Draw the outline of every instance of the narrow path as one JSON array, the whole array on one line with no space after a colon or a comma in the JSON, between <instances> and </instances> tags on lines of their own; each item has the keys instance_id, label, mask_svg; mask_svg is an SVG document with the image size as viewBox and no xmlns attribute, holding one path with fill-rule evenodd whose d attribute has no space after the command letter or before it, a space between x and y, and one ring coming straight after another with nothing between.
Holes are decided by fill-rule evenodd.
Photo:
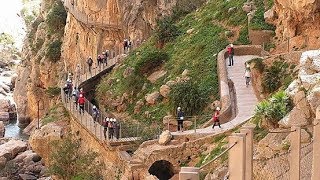
<instances>
[{"instance_id":1,"label":"narrow path","mask_svg":"<svg viewBox=\"0 0 320 180\"><path fill-rule=\"evenodd\" d=\"M207 134L220 133L224 131L227 131L243 123L252 117L255 107L258 101L252 88L251 83L247 88L245 85L244 71L245 69L245 62L257 57L257 56L248 55L246 56L234 56L234 66L231 67L227 66L228 72L228 77L233 81L235 89L236 94L237 108L237 113L236 117L232 120L226 123L221 125L221 129L217 126L213 130L211 126L206 128L198 129L197 128L196 133L201 134ZM194 129L182 132L173 132L172 135L184 135L191 134L195 133ZM226 63L229 61L226 59Z\"/></svg>"},{"instance_id":2,"label":"narrow path","mask_svg":"<svg viewBox=\"0 0 320 180\"><path fill-rule=\"evenodd\" d=\"M70 2L73 0L63 0L63 3L66 8L67 8L68 12L72 14L76 20L77 19L80 22L89 26L90 27L95 27L103 29L113 29L120 30L122 29L121 24L117 24L111 23L109 18L107 19L101 19L101 22L92 21L89 17L90 14L86 14L75 9L73 4Z\"/></svg>"}]
</instances>

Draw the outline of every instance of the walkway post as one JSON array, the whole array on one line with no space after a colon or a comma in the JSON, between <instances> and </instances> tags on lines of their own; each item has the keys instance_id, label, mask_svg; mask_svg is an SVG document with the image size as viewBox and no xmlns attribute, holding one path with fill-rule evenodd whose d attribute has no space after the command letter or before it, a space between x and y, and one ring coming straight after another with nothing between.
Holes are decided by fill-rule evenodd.
<instances>
[{"instance_id":1,"label":"walkway post","mask_svg":"<svg viewBox=\"0 0 320 180\"><path fill-rule=\"evenodd\" d=\"M316 118L314 122L314 126L313 135L314 139L313 144L313 151L312 168L312 180L316 180L319 179L320 175L320 154L317 150L316 152L315 150L320 148L320 112L320 106L318 106L316 110Z\"/></svg>"},{"instance_id":2,"label":"walkway post","mask_svg":"<svg viewBox=\"0 0 320 180\"><path fill-rule=\"evenodd\" d=\"M293 131L290 135L290 145L291 143L290 151L291 149L289 161L290 166L289 177L290 175L290 180L300 180L300 165L301 139L301 127L292 127L292 131Z\"/></svg>"},{"instance_id":3,"label":"walkway post","mask_svg":"<svg viewBox=\"0 0 320 180\"><path fill-rule=\"evenodd\" d=\"M246 180L252 180L253 176L253 134L254 126L244 126L240 131L240 133L246 134L246 143L245 147L246 151L246 170L245 174Z\"/></svg>"},{"instance_id":4,"label":"walkway post","mask_svg":"<svg viewBox=\"0 0 320 180\"><path fill-rule=\"evenodd\" d=\"M245 159L246 161L245 155L246 151L245 150L246 139L245 134L241 133L234 133L230 136L229 137L229 146L236 144L234 147L229 150L229 180L245 180L245 164L246 166Z\"/></svg>"}]
</instances>

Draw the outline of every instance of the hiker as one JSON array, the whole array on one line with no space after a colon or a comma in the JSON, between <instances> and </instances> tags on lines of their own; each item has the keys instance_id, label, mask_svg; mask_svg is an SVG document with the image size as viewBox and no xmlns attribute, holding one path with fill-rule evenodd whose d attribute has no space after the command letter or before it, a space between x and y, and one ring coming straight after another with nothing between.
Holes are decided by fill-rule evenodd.
<instances>
[{"instance_id":1,"label":"hiker","mask_svg":"<svg viewBox=\"0 0 320 180\"><path fill-rule=\"evenodd\" d=\"M114 122L113 118L110 118L109 122L108 123L109 137L109 139L113 139L114 135Z\"/></svg>"},{"instance_id":2,"label":"hiker","mask_svg":"<svg viewBox=\"0 0 320 180\"><path fill-rule=\"evenodd\" d=\"M75 71L77 83L81 82L80 81L81 71L80 64L77 64Z\"/></svg>"},{"instance_id":3,"label":"hiker","mask_svg":"<svg viewBox=\"0 0 320 180\"><path fill-rule=\"evenodd\" d=\"M91 71L92 73L91 69L92 70L93 61L91 57L90 55L87 61L87 62L89 69L89 73L92 75Z\"/></svg>"},{"instance_id":4,"label":"hiker","mask_svg":"<svg viewBox=\"0 0 320 180\"><path fill-rule=\"evenodd\" d=\"M177 129L180 133L180 129L183 133L183 125L184 117L184 113L181 109L181 107L178 107L177 110L177 115L178 119L177 117L178 127Z\"/></svg>"},{"instance_id":5,"label":"hiker","mask_svg":"<svg viewBox=\"0 0 320 180\"><path fill-rule=\"evenodd\" d=\"M93 106L92 111L92 115L94 122L94 124L95 126L98 119L100 113L99 112L99 111L96 106Z\"/></svg>"},{"instance_id":6,"label":"hiker","mask_svg":"<svg viewBox=\"0 0 320 180\"><path fill-rule=\"evenodd\" d=\"M84 93L83 88L80 88L79 97L81 94L84 98Z\"/></svg>"},{"instance_id":7,"label":"hiker","mask_svg":"<svg viewBox=\"0 0 320 180\"><path fill-rule=\"evenodd\" d=\"M246 65L245 69L245 73L246 87L248 87L250 83L251 76L251 72L250 65L245 63Z\"/></svg>"},{"instance_id":8,"label":"hiker","mask_svg":"<svg viewBox=\"0 0 320 180\"><path fill-rule=\"evenodd\" d=\"M214 122L212 127L214 130L214 128L216 124L220 127L218 128L221 128L220 123L219 117L220 115L220 109L221 108L217 107L212 119L213 119L213 123Z\"/></svg>"},{"instance_id":9,"label":"hiker","mask_svg":"<svg viewBox=\"0 0 320 180\"><path fill-rule=\"evenodd\" d=\"M234 62L233 57L234 55L234 51L233 44L230 44L227 49L229 60L229 66L233 66Z\"/></svg>"},{"instance_id":10,"label":"hiker","mask_svg":"<svg viewBox=\"0 0 320 180\"><path fill-rule=\"evenodd\" d=\"M105 53L104 60L103 60L105 64L106 68L107 66L107 64L109 56L109 50L106 50Z\"/></svg>"},{"instance_id":11,"label":"hiker","mask_svg":"<svg viewBox=\"0 0 320 180\"><path fill-rule=\"evenodd\" d=\"M103 62L103 60L101 56L102 55L98 55L97 60L97 64L99 68L100 70L101 68L101 66Z\"/></svg>"},{"instance_id":12,"label":"hiker","mask_svg":"<svg viewBox=\"0 0 320 180\"><path fill-rule=\"evenodd\" d=\"M130 52L132 45L131 39L129 38L127 47L128 51L129 52Z\"/></svg>"},{"instance_id":13,"label":"hiker","mask_svg":"<svg viewBox=\"0 0 320 180\"><path fill-rule=\"evenodd\" d=\"M77 87L75 86L73 91L72 93L73 99L74 104L75 102L76 111L78 108L78 104L79 92Z\"/></svg>"},{"instance_id":14,"label":"hiker","mask_svg":"<svg viewBox=\"0 0 320 180\"><path fill-rule=\"evenodd\" d=\"M103 121L102 125L104 128L103 132L104 134L104 138L107 139L106 132L107 134L108 128L109 119L107 116L104 120L104 123Z\"/></svg>"},{"instance_id":15,"label":"hiker","mask_svg":"<svg viewBox=\"0 0 320 180\"><path fill-rule=\"evenodd\" d=\"M125 54L128 47L128 40L126 38L123 43L124 51Z\"/></svg>"},{"instance_id":16,"label":"hiker","mask_svg":"<svg viewBox=\"0 0 320 180\"><path fill-rule=\"evenodd\" d=\"M68 78L72 83L73 78L73 74L71 73L72 72L68 73Z\"/></svg>"},{"instance_id":17,"label":"hiker","mask_svg":"<svg viewBox=\"0 0 320 180\"><path fill-rule=\"evenodd\" d=\"M69 97L68 99L69 92L69 88L67 83L66 83L63 89L65 96L64 100L65 98L65 102L68 102Z\"/></svg>"},{"instance_id":18,"label":"hiker","mask_svg":"<svg viewBox=\"0 0 320 180\"><path fill-rule=\"evenodd\" d=\"M78 101L79 106L79 110L80 114L84 114L84 111L85 99L82 93L81 95L80 93Z\"/></svg>"},{"instance_id":19,"label":"hiker","mask_svg":"<svg viewBox=\"0 0 320 180\"><path fill-rule=\"evenodd\" d=\"M114 132L116 139L119 139L120 133L120 125L119 120L118 122L115 118L114 121Z\"/></svg>"},{"instance_id":20,"label":"hiker","mask_svg":"<svg viewBox=\"0 0 320 180\"><path fill-rule=\"evenodd\" d=\"M73 87L73 85L71 79L67 79L67 83L68 93L68 97L67 95L68 99L69 100L70 100L72 95Z\"/></svg>"}]
</instances>

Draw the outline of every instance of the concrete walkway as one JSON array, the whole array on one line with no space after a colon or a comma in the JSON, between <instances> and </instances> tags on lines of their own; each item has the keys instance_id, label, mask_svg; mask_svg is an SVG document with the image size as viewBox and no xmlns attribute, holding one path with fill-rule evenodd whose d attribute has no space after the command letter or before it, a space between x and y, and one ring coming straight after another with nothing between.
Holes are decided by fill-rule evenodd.
<instances>
[{"instance_id":1,"label":"concrete walkway","mask_svg":"<svg viewBox=\"0 0 320 180\"><path fill-rule=\"evenodd\" d=\"M245 69L245 62L257 57L257 56L248 55L246 56L234 56L234 66L231 67L227 66L228 72L228 77L233 81L236 93L237 111L236 117L230 121L226 123L221 125L221 129L216 126L214 130L211 126L201 129L192 130L181 132L173 132L172 135L181 135L196 134L194 133L201 134L209 134L220 133L231 129L245 122L252 117L256 105L258 101L252 88L251 84L246 88L244 75ZM226 63L229 61L226 59Z\"/></svg>"}]
</instances>

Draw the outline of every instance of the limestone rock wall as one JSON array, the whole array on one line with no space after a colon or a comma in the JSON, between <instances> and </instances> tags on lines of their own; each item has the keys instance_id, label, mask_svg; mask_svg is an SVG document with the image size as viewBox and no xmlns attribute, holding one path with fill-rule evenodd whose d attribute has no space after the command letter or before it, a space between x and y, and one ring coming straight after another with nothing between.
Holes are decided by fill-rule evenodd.
<instances>
[{"instance_id":1,"label":"limestone rock wall","mask_svg":"<svg viewBox=\"0 0 320 180\"><path fill-rule=\"evenodd\" d=\"M47 0L42 2L39 15L31 27L28 28L28 34L25 40L22 52L23 60L17 70L18 76L16 80L14 95L15 102L17 103L17 107L19 123L23 126L27 124L33 119L37 117L37 102L41 100L41 108L40 115L46 112L50 105L56 102L46 93L46 89L57 86L60 78L59 77L61 64L59 62L55 63L51 62L46 56L46 50L50 42L61 39L61 35L54 33L48 34L47 30L48 28L45 22L48 13L55 2L54 0Z\"/></svg>"},{"instance_id":2,"label":"limestone rock wall","mask_svg":"<svg viewBox=\"0 0 320 180\"><path fill-rule=\"evenodd\" d=\"M310 48L320 48L319 34L320 36L320 0L313 0L309 1L305 0L276 0L274 6L267 14L272 15L271 21L276 27L276 36L279 43L286 41L287 38L292 38L291 45L292 46L300 47L301 43Z\"/></svg>"}]
</instances>

